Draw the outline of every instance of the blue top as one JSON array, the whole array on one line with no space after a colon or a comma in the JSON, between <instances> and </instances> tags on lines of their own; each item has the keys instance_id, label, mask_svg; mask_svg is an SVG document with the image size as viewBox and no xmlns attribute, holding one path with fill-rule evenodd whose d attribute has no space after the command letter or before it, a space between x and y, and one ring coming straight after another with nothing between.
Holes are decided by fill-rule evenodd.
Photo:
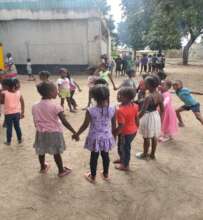
<instances>
[{"instance_id":1,"label":"blue top","mask_svg":"<svg viewBox=\"0 0 203 220\"><path fill-rule=\"evenodd\" d=\"M191 90L190 90L186 88L182 88L182 89L176 91L177 96L183 101L186 106L193 106L199 103L195 100L195 99L191 94Z\"/></svg>"}]
</instances>

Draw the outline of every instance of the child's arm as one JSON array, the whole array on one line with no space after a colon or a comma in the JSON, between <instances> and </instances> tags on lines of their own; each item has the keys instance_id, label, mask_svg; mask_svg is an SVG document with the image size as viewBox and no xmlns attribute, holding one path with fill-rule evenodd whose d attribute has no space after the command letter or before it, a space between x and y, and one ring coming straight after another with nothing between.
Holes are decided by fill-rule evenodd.
<instances>
[{"instance_id":1,"label":"child's arm","mask_svg":"<svg viewBox=\"0 0 203 220\"><path fill-rule=\"evenodd\" d=\"M79 83L78 85L76 81L74 81L74 83L76 86L79 92L82 92L81 87L80 89Z\"/></svg>"},{"instance_id":2,"label":"child's arm","mask_svg":"<svg viewBox=\"0 0 203 220\"><path fill-rule=\"evenodd\" d=\"M115 134L116 128L116 114L115 114L111 121L112 127L112 133L114 137L115 139L116 137L116 132Z\"/></svg>"},{"instance_id":3,"label":"child's arm","mask_svg":"<svg viewBox=\"0 0 203 220\"><path fill-rule=\"evenodd\" d=\"M91 120L90 115L88 111L86 111L85 119L83 123L78 132L74 135L73 136L74 139L78 139L77 138L79 139L79 136L88 128L90 121Z\"/></svg>"},{"instance_id":4,"label":"child's arm","mask_svg":"<svg viewBox=\"0 0 203 220\"><path fill-rule=\"evenodd\" d=\"M24 118L25 105L24 102L23 96L20 97L21 109L21 119Z\"/></svg>"},{"instance_id":5,"label":"child's arm","mask_svg":"<svg viewBox=\"0 0 203 220\"><path fill-rule=\"evenodd\" d=\"M0 104L4 104L5 102L5 94L1 93L0 94Z\"/></svg>"},{"instance_id":6,"label":"child's arm","mask_svg":"<svg viewBox=\"0 0 203 220\"><path fill-rule=\"evenodd\" d=\"M150 102L149 103L149 98L145 98L142 109L141 110L138 116L138 119L141 119L144 115L148 107Z\"/></svg>"},{"instance_id":7,"label":"child's arm","mask_svg":"<svg viewBox=\"0 0 203 220\"><path fill-rule=\"evenodd\" d=\"M62 112L61 111L58 115L63 125L70 131L74 134L77 133L75 131L66 119L64 113Z\"/></svg>"},{"instance_id":8,"label":"child's arm","mask_svg":"<svg viewBox=\"0 0 203 220\"><path fill-rule=\"evenodd\" d=\"M203 93L197 92L192 91L191 94L198 95L203 95Z\"/></svg>"},{"instance_id":9,"label":"child's arm","mask_svg":"<svg viewBox=\"0 0 203 220\"><path fill-rule=\"evenodd\" d=\"M113 86L114 90L116 90L116 87L112 77L110 73L108 76Z\"/></svg>"},{"instance_id":10,"label":"child's arm","mask_svg":"<svg viewBox=\"0 0 203 220\"><path fill-rule=\"evenodd\" d=\"M163 97L160 97L160 101L159 106L160 110L160 114L161 120L164 112L164 101Z\"/></svg>"}]
</instances>

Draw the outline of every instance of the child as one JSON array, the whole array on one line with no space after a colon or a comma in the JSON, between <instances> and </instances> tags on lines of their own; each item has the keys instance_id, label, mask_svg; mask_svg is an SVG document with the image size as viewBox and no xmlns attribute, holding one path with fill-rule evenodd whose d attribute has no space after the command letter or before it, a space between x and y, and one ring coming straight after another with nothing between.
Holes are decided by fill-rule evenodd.
<instances>
[{"instance_id":1,"label":"child","mask_svg":"<svg viewBox=\"0 0 203 220\"><path fill-rule=\"evenodd\" d=\"M77 87L78 89L78 91L81 92L82 90L81 91L80 87L72 77L71 79L71 75L67 70L67 78L69 79L70 91L70 97L71 105L73 106L74 110L77 110L77 104L74 98L73 97L75 93Z\"/></svg>"},{"instance_id":2,"label":"child","mask_svg":"<svg viewBox=\"0 0 203 220\"><path fill-rule=\"evenodd\" d=\"M139 112L140 126L140 132L143 136L144 142L144 152L140 154L139 152L136 156L140 159L146 159L148 155L148 151L150 146L150 140L151 142L152 148L150 156L151 159L155 159L155 155L157 144L157 138L159 137L161 130L161 119L160 115L163 116L162 115L164 110L163 102L163 98L161 94L160 93L156 91L159 84L158 80L154 77L150 76L145 79L145 85L147 90L149 90L149 94L145 99L143 106L140 113ZM157 110L158 106L160 109L160 114L159 113Z\"/></svg>"},{"instance_id":3,"label":"child","mask_svg":"<svg viewBox=\"0 0 203 220\"><path fill-rule=\"evenodd\" d=\"M143 105L146 94L145 79L145 78L149 75L146 74L142 75L142 77L144 79L141 80L137 89L138 97L136 98L138 98L136 102L139 106L139 109L142 109L142 105Z\"/></svg>"},{"instance_id":4,"label":"child","mask_svg":"<svg viewBox=\"0 0 203 220\"><path fill-rule=\"evenodd\" d=\"M27 63L26 70L27 68L27 73L29 77L28 79L29 81L32 80L32 81L35 80L35 79L32 73L32 68L31 59L29 58L27 59Z\"/></svg>"},{"instance_id":5,"label":"child","mask_svg":"<svg viewBox=\"0 0 203 220\"><path fill-rule=\"evenodd\" d=\"M71 169L63 166L63 162L61 157L61 153L63 153L65 149L65 142L63 136L63 131L61 123L69 130L75 135L75 131L67 121L64 115L62 107L55 104L51 99L56 99L57 95L57 88L53 83L49 82L43 82L37 85L37 89L42 98L42 100L38 103L33 106L32 109L33 118L36 129L36 135L34 145L36 152L39 157L39 160L41 167L40 173L46 173L50 167L45 161L45 154L49 154L54 155L54 159L58 168L58 176L63 177L71 173Z\"/></svg>"},{"instance_id":6,"label":"child","mask_svg":"<svg viewBox=\"0 0 203 220\"><path fill-rule=\"evenodd\" d=\"M88 107L89 109L91 102L91 97L92 99L91 94L91 90L94 86L96 84L94 84L97 79L99 79L99 74L96 67L90 67L89 69L88 67L88 71L87 69L89 75L88 80L88 86L89 90L88 97L88 103L87 107L83 108L83 110L87 110Z\"/></svg>"},{"instance_id":7,"label":"child","mask_svg":"<svg viewBox=\"0 0 203 220\"><path fill-rule=\"evenodd\" d=\"M119 89L125 87L129 87L133 89L134 89L136 95L136 81L134 80L135 74L135 70L131 69L126 72L126 73L128 77L129 78L123 81L123 83L119 86L120 87L116 89Z\"/></svg>"},{"instance_id":8,"label":"child","mask_svg":"<svg viewBox=\"0 0 203 220\"><path fill-rule=\"evenodd\" d=\"M39 73L39 77L41 82L49 82L50 73L47 71L42 71L40 72Z\"/></svg>"},{"instance_id":9,"label":"child","mask_svg":"<svg viewBox=\"0 0 203 220\"><path fill-rule=\"evenodd\" d=\"M140 75L143 71L143 69L146 74L147 70L148 58L146 54L143 54L142 58L141 59L141 66Z\"/></svg>"},{"instance_id":10,"label":"child","mask_svg":"<svg viewBox=\"0 0 203 220\"><path fill-rule=\"evenodd\" d=\"M17 136L19 145L21 142L22 144L22 134L20 126L20 119L24 118L24 101L22 96L20 93L19 89L16 88L16 83L13 79L9 79L6 84L7 86L7 90L3 91L0 98L1 100L1 104L4 104L4 108L5 120L6 127L7 139L5 143L7 145L11 145L12 135L12 130L13 126L14 126Z\"/></svg>"},{"instance_id":11,"label":"child","mask_svg":"<svg viewBox=\"0 0 203 220\"><path fill-rule=\"evenodd\" d=\"M177 109L176 112L179 122L179 126L182 127L184 127L184 124L180 113L184 111L189 111L191 110L194 114L197 119L197 121L198 119L203 126L203 120L202 116L200 112L200 102L199 104L191 94L202 95L203 95L203 93L195 92L193 92L188 89L183 87L183 84L181 80L177 80L173 85L174 91L175 89L176 94L184 103L184 105Z\"/></svg>"},{"instance_id":12,"label":"child","mask_svg":"<svg viewBox=\"0 0 203 220\"><path fill-rule=\"evenodd\" d=\"M71 102L70 87L70 82L68 78L67 77L67 73L68 73L67 69L63 68L62 67L59 71L59 74L61 78L60 77L57 81L59 97L61 98L61 105L64 109L64 103L66 99L68 104L70 111L71 112L75 112L72 108Z\"/></svg>"},{"instance_id":13,"label":"child","mask_svg":"<svg viewBox=\"0 0 203 220\"><path fill-rule=\"evenodd\" d=\"M98 158L100 152L102 157L103 163L103 168L102 177L105 181L109 179L109 162L110 164L109 155L109 150L114 146L115 142L112 132L116 128L115 115L115 108L109 106L109 96L110 96L108 87L101 85L97 85L92 89L91 93L93 98L97 104L95 107L92 107L87 110L85 119L83 124L77 133L77 134L72 137L78 139L81 134L85 131L90 123L90 128L85 144L85 148L91 152L90 163L90 168L91 172L85 173L85 177L89 182L94 183L96 179L97 165Z\"/></svg>"},{"instance_id":14,"label":"child","mask_svg":"<svg viewBox=\"0 0 203 220\"><path fill-rule=\"evenodd\" d=\"M120 157L120 159L113 162L115 163L119 163L119 165L115 168L122 171L128 171L129 169L130 156L131 148L131 144L135 137L138 129L137 121L138 111L138 105L131 103L134 99L135 95L135 90L129 87L125 87L118 91L118 101L121 103L117 111L117 116L118 128L116 129L116 133L119 134L118 149L118 153Z\"/></svg>"},{"instance_id":15,"label":"child","mask_svg":"<svg viewBox=\"0 0 203 220\"><path fill-rule=\"evenodd\" d=\"M112 77L110 73L107 69L105 65L103 63L100 67L100 70L99 75L101 79L104 79L108 84L109 80L109 78L113 86L114 90L116 90L116 87Z\"/></svg>"},{"instance_id":16,"label":"child","mask_svg":"<svg viewBox=\"0 0 203 220\"><path fill-rule=\"evenodd\" d=\"M162 121L162 135L159 139L160 141L165 142L173 138L173 136L177 134L178 129L178 125L176 113L174 108L172 104L172 97L170 92L168 91L170 90L172 86L172 82L169 80L167 80L163 82L160 88L160 90L163 96L164 100L164 111Z\"/></svg>"}]
</instances>

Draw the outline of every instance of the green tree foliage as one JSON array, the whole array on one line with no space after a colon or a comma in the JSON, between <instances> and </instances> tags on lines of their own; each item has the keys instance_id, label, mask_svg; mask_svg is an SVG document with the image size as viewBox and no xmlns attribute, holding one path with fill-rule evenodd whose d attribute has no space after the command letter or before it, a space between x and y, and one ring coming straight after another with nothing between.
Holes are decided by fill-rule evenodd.
<instances>
[{"instance_id":1,"label":"green tree foliage","mask_svg":"<svg viewBox=\"0 0 203 220\"><path fill-rule=\"evenodd\" d=\"M126 20L128 27L129 39L130 45L137 49L145 46L149 46L153 49L157 49L161 50L164 49L181 48L181 39L184 37L189 39L187 44L184 48L183 53L183 64L188 64L188 60L189 50L192 45L195 41L203 32L203 0L136 0L123 0L122 2L125 12L126 16Z\"/></svg>"}]
</instances>

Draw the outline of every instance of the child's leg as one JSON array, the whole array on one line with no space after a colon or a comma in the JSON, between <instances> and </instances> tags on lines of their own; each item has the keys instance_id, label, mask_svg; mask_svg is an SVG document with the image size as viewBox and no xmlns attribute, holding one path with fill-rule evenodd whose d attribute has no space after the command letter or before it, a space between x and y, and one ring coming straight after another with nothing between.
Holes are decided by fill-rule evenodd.
<instances>
[{"instance_id":1,"label":"child's leg","mask_svg":"<svg viewBox=\"0 0 203 220\"><path fill-rule=\"evenodd\" d=\"M64 109L64 98L61 98L61 105Z\"/></svg>"},{"instance_id":2,"label":"child's leg","mask_svg":"<svg viewBox=\"0 0 203 220\"><path fill-rule=\"evenodd\" d=\"M129 165L131 154L131 144L135 136L136 135L125 135L124 144L122 146L122 152L123 156L122 163L126 168L130 166Z\"/></svg>"},{"instance_id":3,"label":"child's leg","mask_svg":"<svg viewBox=\"0 0 203 220\"><path fill-rule=\"evenodd\" d=\"M7 132L6 130L7 136L7 142L6 140L7 144L9 144L11 143L12 136L12 132L13 120L12 115L5 115L5 120L6 126Z\"/></svg>"},{"instance_id":4,"label":"child's leg","mask_svg":"<svg viewBox=\"0 0 203 220\"><path fill-rule=\"evenodd\" d=\"M144 148L143 157L147 157L149 148L150 146L150 139L148 138L144 138L144 147L143 145Z\"/></svg>"},{"instance_id":5,"label":"child's leg","mask_svg":"<svg viewBox=\"0 0 203 220\"><path fill-rule=\"evenodd\" d=\"M91 152L90 162L91 176L93 179L96 177L97 167L97 163L99 155L99 152Z\"/></svg>"},{"instance_id":6,"label":"child's leg","mask_svg":"<svg viewBox=\"0 0 203 220\"><path fill-rule=\"evenodd\" d=\"M70 112L73 112L71 103L71 99L69 97L65 100L67 100L67 102Z\"/></svg>"},{"instance_id":7,"label":"child's leg","mask_svg":"<svg viewBox=\"0 0 203 220\"><path fill-rule=\"evenodd\" d=\"M74 98L73 98L75 91L71 91L70 100L71 98L71 104L72 104L74 109L78 108L77 107L77 104Z\"/></svg>"},{"instance_id":8,"label":"child's leg","mask_svg":"<svg viewBox=\"0 0 203 220\"><path fill-rule=\"evenodd\" d=\"M41 168L41 171L46 169L45 159L45 155L40 155L38 156Z\"/></svg>"},{"instance_id":9,"label":"child's leg","mask_svg":"<svg viewBox=\"0 0 203 220\"><path fill-rule=\"evenodd\" d=\"M63 162L60 154L55 154L54 157L55 162L58 168L59 175L60 174L64 172Z\"/></svg>"},{"instance_id":10,"label":"child's leg","mask_svg":"<svg viewBox=\"0 0 203 220\"><path fill-rule=\"evenodd\" d=\"M108 177L109 171L109 163L110 165L109 153L107 152L101 151L101 154L103 162L103 173L104 177Z\"/></svg>"},{"instance_id":11,"label":"child's leg","mask_svg":"<svg viewBox=\"0 0 203 220\"><path fill-rule=\"evenodd\" d=\"M153 138L152 139L152 148L150 156L153 160L155 158L155 154L157 145L157 138L155 137Z\"/></svg>"},{"instance_id":12,"label":"child's leg","mask_svg":"<svg viewBox=\"0 0 203 220\"><path fill-rule=\"evenodd\" d=\"M179 123L179 124L182 128L184 125L182 118L180 113L184 111L187 111L182 107L181 107L177 109L176 112L176 113Z\"/></svg>"},{"instance_id":13,"label":"child's leg","mask_svg":"<svg viewBox=\"0 0 203 220\"><path fill-rule=\"evenodd\" d=\"M20 126L20 113L19 113L15 115L13 120L14 126L16 133L19 143L22 141L22 134Z\"/></svg>"},{"instance_id":14,"label":"child's leg","mask_svg":"<svg viewBox=\"0 0 203 220\"><path fill-rule=\"evenodd\" d=\"M200 121L200 122L203 126L203 120L202 116L200 112L194 112L194 114L198 121Z\"/></svg>"}]
</instances>

